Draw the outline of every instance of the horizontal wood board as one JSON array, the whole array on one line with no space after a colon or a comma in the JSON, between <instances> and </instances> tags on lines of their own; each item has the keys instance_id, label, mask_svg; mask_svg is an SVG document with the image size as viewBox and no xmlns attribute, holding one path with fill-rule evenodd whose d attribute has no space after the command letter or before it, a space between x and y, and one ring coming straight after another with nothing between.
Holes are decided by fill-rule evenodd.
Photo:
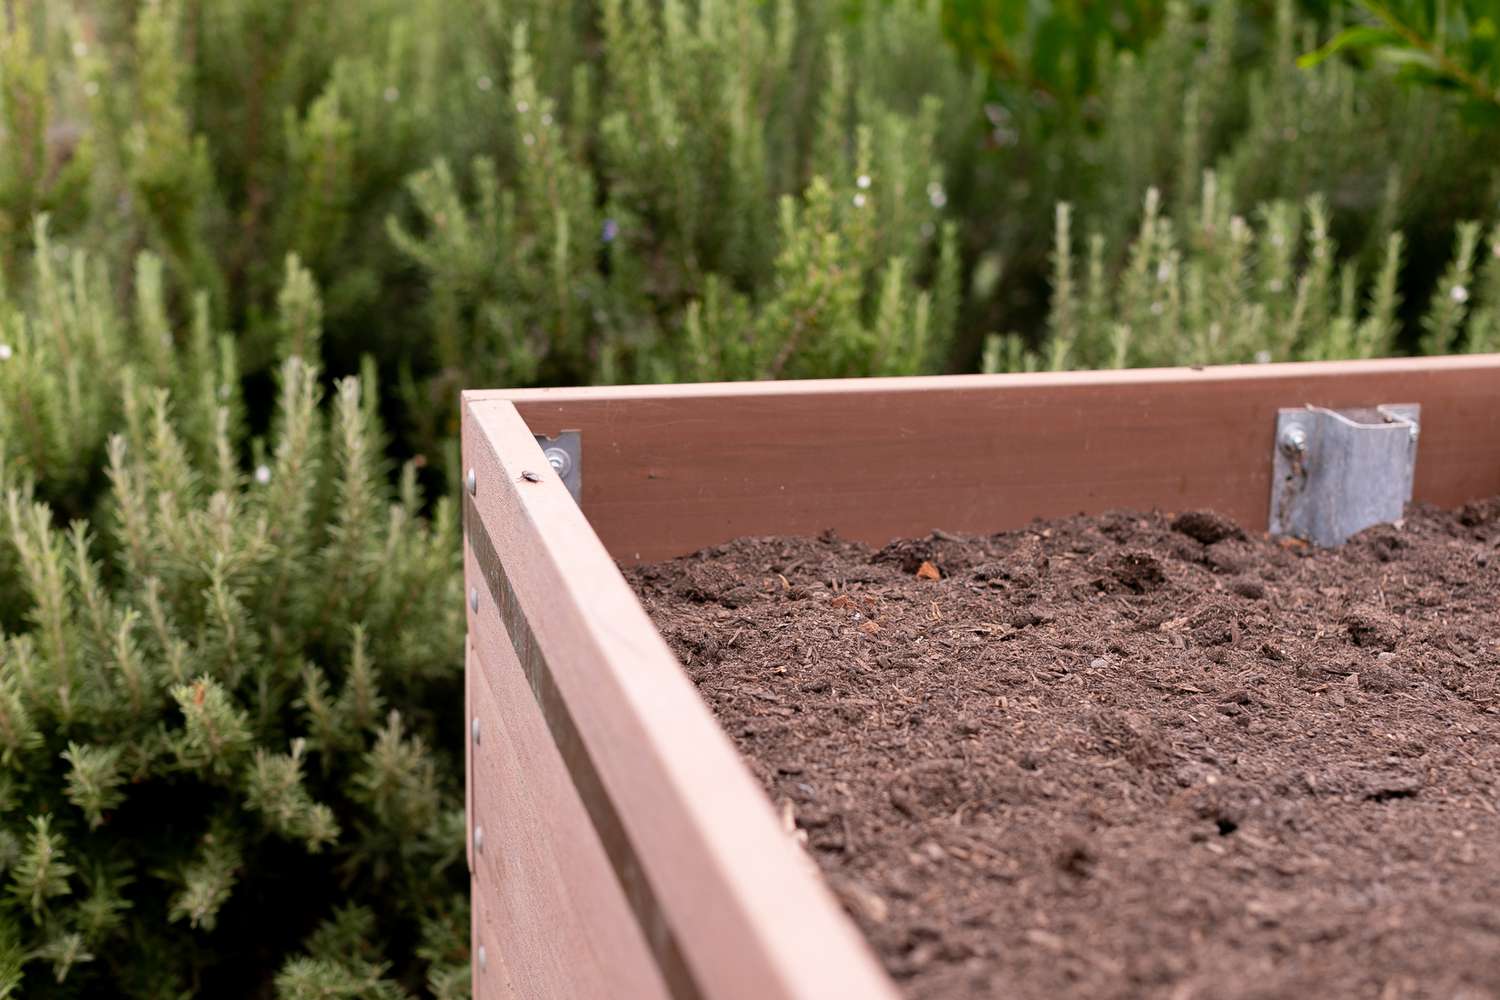
<instances>
[{"instance_id":1,"label":"horizontal wood board","mask_svg":"<svg viewBox=\"0 0 1500 1000\"><path fill-rule=\"evenodd\" d=\"M466 574L480 607L470 613L471 667L485 676L470 695L504 727L525 718L512 697L485 708L485 689L527 692L577 796L670 997L716 1000L796 1000L835 996L893 1000L896 991L816 875L814 864L782 832L765 797L679 667L560 480L546 473L545 459L514 407L506 401L470 401L464 406L463 461L476 472L477 492L465 498ZM537 917L526 933L555 937L543 954L587 949L592 933L584 921L537 906L496 918L515 923ZM514 872L501 861L511 838L486 834L484 850L474 849L479 908L489 914ZM530 766L518 758L495 772L477 751L474 758L474 812L483 818L490 789ZM533 837L558 839L535 803L510 802L514 823L531 828ZM507 955L518 996L535 995L518 966L523 958ZM513 840L523 857L539 854L537 844L518 834ZM534 976L562 976L556 965Z\"/></svg>"},{"instance_id":2,"label":"horizontal wood board","mask_svg":"<svg viewBox=\"0 0 1500 1000\"><path fill-rule=\"evenodd\" d=\"M625 563L663 559L744 535L837 533L874 544L935 529L985 533L1018 527L1033 519L1120 508L1214 508L1256 531L1267 527L1276 411L1306 404L1334 407L1416 402L1423 406L1414 500L1450 506L1500 491L1500 355L1076 373L467 392L468 403L510 400L535 434L582 431L583 511L613 557Z\"/></svg>"}]
</instances>

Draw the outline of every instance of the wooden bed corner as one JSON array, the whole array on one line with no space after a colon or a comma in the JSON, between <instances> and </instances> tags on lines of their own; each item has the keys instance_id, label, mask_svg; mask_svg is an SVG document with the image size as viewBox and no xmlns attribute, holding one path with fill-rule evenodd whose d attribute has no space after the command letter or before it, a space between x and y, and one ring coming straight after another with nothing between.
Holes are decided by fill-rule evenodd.
<instances>
[{"instance_id":1,"label":"wooden bed corner","mask_svg":"<svg viewBox=\"0 0 1500 1000\"><path fill-rule=\"evenodd\" d=\"M1500 492L1500 354L1440 358L1113 372L470 392L462 400L463 466L473 474L463 499L468 620L468 797L477 998L671 998L675 1000L894 1000L897 991L772 808L625 582L616 564L659 560L746 535L809 535L828 529L874 544L935 529L987 534L1046 517L1128 508L1213 508L1255 531L1267 527L1277 410L1309 404L1334 408L1417 402L1422 411L1413 500L1451 506ZM550 466L536 437L581 433L581 505Z\"/></svg>"}]
</instances>

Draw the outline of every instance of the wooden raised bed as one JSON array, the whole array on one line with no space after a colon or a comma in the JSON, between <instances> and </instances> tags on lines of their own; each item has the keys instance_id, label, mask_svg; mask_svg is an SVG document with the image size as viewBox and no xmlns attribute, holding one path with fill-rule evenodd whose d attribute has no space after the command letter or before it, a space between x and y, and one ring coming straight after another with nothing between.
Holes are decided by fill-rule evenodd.
<instances>
[{"instance_id":1,"label":"wooden raised bed","mask_svg":"<svg viewBox=\"0 0 1500 1000\"><path fill-rule=\"evenodd\" d=\"M942 529L992 533L1041 517L1120 508L1213 508L1256 530L1267 526L1277 409L1310 404L1335 408L1418 402L1423 412L1413 500L1449 506L1500 492L1500 356L1099 373L471 392L463 396L463 456L474 477L464 497L468 630L468 776L476 997L893 998L896 990L791 839L624 581L615 564L658 560L745 535L838 533L871 543ZM582 509L549 465L533 435L582 434Z\"/></svg>"}]
</instances>

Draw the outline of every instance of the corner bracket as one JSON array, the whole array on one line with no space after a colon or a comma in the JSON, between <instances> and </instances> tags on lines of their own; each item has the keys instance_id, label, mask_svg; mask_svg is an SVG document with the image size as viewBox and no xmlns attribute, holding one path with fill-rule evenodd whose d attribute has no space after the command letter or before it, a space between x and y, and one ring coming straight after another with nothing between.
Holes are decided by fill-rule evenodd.
<instances>
[{"instance_id":1,"label":"corner bracket","mask_svg":"<svg viewBox=\"0 0 1500 1000\"><path fill-rule=\"evenodd\" d=\"M1420 421L1419 404L1388 404L1366 408L1334 410L1311 406L1280 410L1277 417L1269 525L1271 533L1296 537L1323 547L1337 546L1356 533L1375 524L1399 521L1412 494Z\"/></svg>"},{"instance_id":2,"label":"corner bracket","mask_svg":"<svg viewBox=\"0 0 1500 1000\"><path fill-rule=\"evenodd\" d=\"M573 430L564 430L555 437L535 435L536 440L549 464L562 480L577 504L581 504L582 480L581 432Z\"/></svg>"}]
</instances>

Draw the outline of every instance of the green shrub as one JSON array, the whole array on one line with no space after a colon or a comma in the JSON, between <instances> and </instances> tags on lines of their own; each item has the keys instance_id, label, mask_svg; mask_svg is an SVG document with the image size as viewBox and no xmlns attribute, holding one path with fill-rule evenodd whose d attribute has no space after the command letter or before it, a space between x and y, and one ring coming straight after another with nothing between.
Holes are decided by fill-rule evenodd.
<instances>
[{"instance_id":1,"label":"green shrub","mask_svg":"<svg viewBox=\"0 0 1500 1000\"><path fill-rule=\"evenodd\" d=\"M1402 230L1409 250L1398 288L1409 302L1428 296L1458 220L1492 218L1500 191L1491 128L1473 124L1445 92L1401 86L1377 59L1367 66L1341 57L1306 70L1297 61L1372 4L1153 0L1116 5L938 0L720 0L376 0L355 4L299 0L81 0L69 6L24 0L0 29L0 254L11 275L30 252L31 218L49 210L58 240L91 246L121 289L141 246L162 258L164 308L181 322L203 292L212 327L237 330L240 369L254 380L274 369L284 262L294 253L323 291L324 360L334 374L352 373L366 354L400 393L383 404L402 451L440 456L453 433L452 394L460 385L860 374L972 367L985 331L1017 328L1033 343L1044 333L1053 203L1067 201L1109 247L1124 248L1150 186L1178 219L1198 205L1207 168L1247 217L1263 202L1325 197L1342 257L1376 268L1389 231ZM1488 80L1488 21L1454 7L1439 26L1420 0L1413 26L1439 35L1465 73ZM1404 322L1395 346L1415 350L1421 334ZM262 430L264 405L247 415Z\"/></svg>"},{"instance_id":2,"label":"green shrub","mask_svg":"<svg viewBox=\"0 0 1500 1000\"><path fill-rule=\"evenodd\" d=\"M1020 4L1009 0L947 0L942 6L944 28L962 52L984 65L1005 85L1019 87L1052 100L1073 111L1101 85L1100 67L1119 49L1136 49L1159 32L1167 4L1160 0L1122 0L1112 3L1079 3L1072 0L1036 0Z\"/></svg>"},{"instance_id":3,"label":"green shrub","mask_svg":"<svg viewBox=\"0 0 1500 1000\"><path fill-rule=\"evenodd\" d=\"M1051 216L1035 207L1064 201L1112 250L1103 263L1110 276L1125 268L1124 247L1140 222L1142 201L1149 187L1158 190L1160 210L1183 220L1199 210L1206 170L1217 176L1216 199L1247 219L1264 203L1324 198L1341 261L1353 258L1366 271L1380 266L1389 232L1402 231L1408 251L1398 288L1410 302L1429 296L1459 220L1495 218L1500 199L1500 165L1494 157L1496 129L1469 120L1464 106L1439 89L1406 87L1380 66L1364 67L1339 59L1304 69L1297 62L1338 24L1303 16L1291 0L1277 0L1269 17L1262 6L1215 0L1208 4L1166 3L1160 33L1138 49L1113 49L1099 59L1097 92L1077 106L1036 100L1030 87L1002 84L990 109L996 161L958 191L956 201L972 212L976 204L993 206L967 223L965 249L981 263L975 275L989 279L971 290L967 323L971 337L986 328L1018 329L1035 345L1045 330L1052 243ZM1412 351L1419 347L1416 326L1404 322L1392 345ZM1333 4L1335 19L1351 14L1347 5Z\"/></svg>"},{"instance_id":4,"label":"green shrub","mask_svg":"<svg viewBox=\"0 0 1500 1000\"><path fill-rule=\"evenodd\" d=\"M977 77L963 72L945 48L931 4L899 4L854 24L811 3L654 4L639 0L605 0L598 15L601 57L576 64L571 81L548 89L549 68L582 45L577 38L546 36L513 21L497 119L504 125L493 153L464 166L444 158L409 182L416 211L391 219L391 241L418 266L431 290L426 317L438 369L473 384L834 376L927 371L942 363L952 337L960 295L956 231L943 221L946 198L941 152L977 106Z\"/></svg>"},{"instance_id":5,"label":"green shrub","mask_svg":"<svg viewBox=\"0 0 1500 1000\"><path fill-rule=\"evenodd\" d=\"M243 0L205 5L181 0L82 0L69 6L26 0L1 25L0 265L11 275L30 252L31 218L50 211L57 240L94 247L115 288L130 282L129 262L142 246L162 260L162 299L170 316L187 317L201 292L212 327L238 330L237 359L248 378L274 369L284 261L294 254L323 290L324 355L334 373L351 372L366 354L403 387L394 425L405 447L437 454L452 434L452 392L462 385L926 371L945 357L960 304L956 231L944 221L944 164L962 153L984 82L945 45L934 1L906 0L859 19L814 0L511 2L496 0Z\"/></svg>"},{"instance_id":6,"label":"green shrub","mask_svg":"<svg viewBox=\"0 0 1500 1000\"><path fill-rule=\"evenodd\" d=\"M1051 300L1046 337L1036 351L1018 333L988 338L983 365L989 371L1210 364L1381 357L1392 353L1402 323L1400 280L1407 246L1400 232L1388 232L1378 264L1366 272L1355 259L1340 260L1326 202L1317 196L1300 206L1290 202L1266 202L1249 218L1231 212L1234 201L1211 172L1205 176L1202 204L1179 223L1164 214L1157 190L1148 191L1139 228L1124 250L1125 266L1117 276L1104 263L1113 256L1104 236L1094 233L1080 249L1070 206L1060 206L1056 218ZM1458 227L1451 256L1429 298L1415 309L1423 353L1500 350L1500 224L1484 238L1478 222L1463 222Z\"/></svg>"},{"instance_id":7,"label":"green shrub","mask_svg":"<svg viewBox=\"0 0 1500 1000\"><path fill-rule=\"evenodd\" d=\"M1336 35L1326 46L1302 59L1301 65L1314 66L1336 51L1361 51L1393 66L1402 79L1463 92L1473 113L1493 121L1500 113L1500 11L1490 0L1461 0L1455 4L1439 0L1356 0L1365 18Z\"/></svg>"},{"instance_id":8,"label":"green shrub","mask_svg":"<svg viewBox=\"0 0 1500 1000\"><path fill-rule=\"evenodd\" d=\"M458 528L446 501L426 517L411 466L390 492L371 376L338 381L324 409L316 371L293 353L281 364L273 427L266 439L247 440L232 338L212 336L206 314L182 336L163 317L161 261L141 258L131 317L116 306L99 271L82 255L56 252L41 232L27 300L0 300L0 439L4 444L0 574L5 633L0 650L0 996L271 996L285 997L467 995L467 938L461 762L446 725L462 698ZM304 272L292 268L281 324L295 330L316 307Z\"/></svg>"}]
</instances>

